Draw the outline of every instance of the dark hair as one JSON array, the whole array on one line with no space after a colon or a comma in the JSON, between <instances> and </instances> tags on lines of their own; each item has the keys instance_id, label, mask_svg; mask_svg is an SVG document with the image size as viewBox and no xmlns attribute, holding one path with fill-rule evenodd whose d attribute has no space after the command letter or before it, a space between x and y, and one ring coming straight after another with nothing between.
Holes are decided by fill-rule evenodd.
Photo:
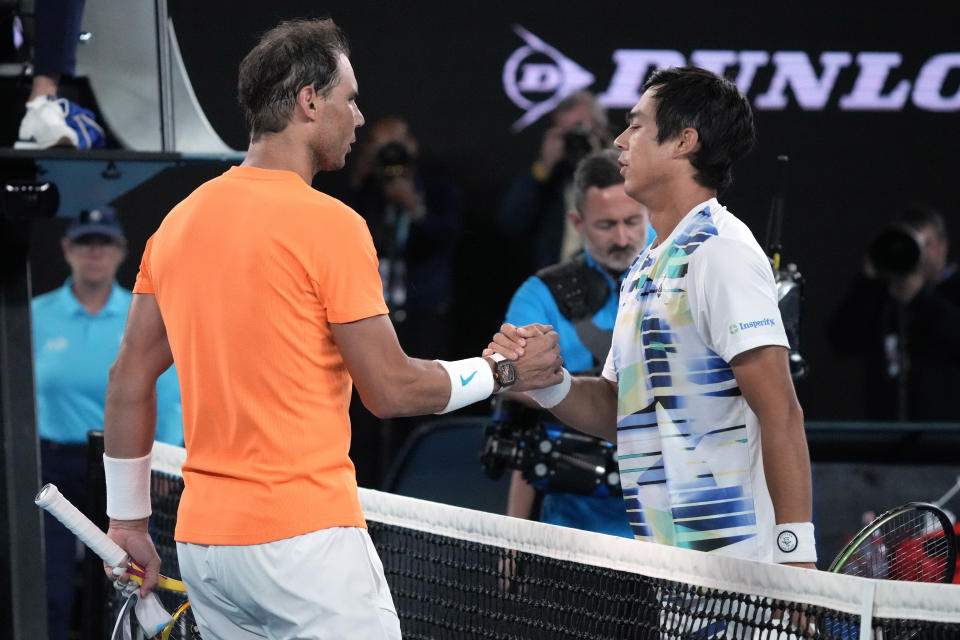
<instances>
[{"instance_id":1,"label":"dark hair","mask_svg":"<svg viewBox=\"0 0 960 640\"><path fill-rule=\"evenodd\" d=\"M264 133L283 131L290 120L298 92L305 86L312 85L321 97L326 97L339 80L338 65L340 54L349 55L349 48L344 34L331 19L297 20L283 21L264 34L257 45L246 55L239 67L238 99L250 132L251 140L255 141Z\"/></svg>"},{"instance_id":2,"label":"dark hair","mask_svg":"<svg viewBox=\"0 0 960 640\"><path fill-rule=\"evenodd\" d=\"M615 185L624 183L624 178L621 174L618 159L619 155L616 150L609 149L590 154L582 159L577 165L573 179L573 196L576 209L582 213L581 206L586 196L586 192L592 187L603 189Z\"/></svg>"},{"instance_id":3,"label":"dark hair","mask_svg":"<svg viewBox=\"0 0 960 640\"><path fill-rule=\"evenodd\" d=\"M933 207L925 204L913 203L905 207L893 217L893 222L904 225L916 230L928 227L932 228L941 238L947 238L947 232L945 219L942 213Z\"/></svg>"},{"instance_id":4,"label":"dark hair","mask_svg":"<svg viewBox=\"0 0 960 640\"><path fill-rule=\"evenodd\" d=\"M643 92L655 89L656 109L655 117L658 130L658 143L675 138L686 127L697 129L700 145L698 151L689 158L696 171L695 178L700 185L719 191L726 189L732 182L732 165L752 149L756 140L752 109L747 100L738 90L734 83L709 71L695 67L676 67L657 71L644 83Z\"/></svg>"}]
</instances>

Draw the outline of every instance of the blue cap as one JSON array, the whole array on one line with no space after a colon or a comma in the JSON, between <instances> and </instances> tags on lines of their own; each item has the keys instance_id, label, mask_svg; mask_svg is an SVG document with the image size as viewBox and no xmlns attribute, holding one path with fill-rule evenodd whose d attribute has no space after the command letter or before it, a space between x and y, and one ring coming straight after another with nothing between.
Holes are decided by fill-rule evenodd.
<instances>
[{"instance_id":1,"label":"blue cap","mask_svg":"<svg viewBox=\"0 0 960 640\"><path fill-rule=\"evenodd\" d=\"M72 220L66 232L66 236L71 240L75 240L81 236L98 234L108 236L119 241L125 237L116 210L107 204L90 210L81 211L78 217Z\"/></svg>"}]
</instances>

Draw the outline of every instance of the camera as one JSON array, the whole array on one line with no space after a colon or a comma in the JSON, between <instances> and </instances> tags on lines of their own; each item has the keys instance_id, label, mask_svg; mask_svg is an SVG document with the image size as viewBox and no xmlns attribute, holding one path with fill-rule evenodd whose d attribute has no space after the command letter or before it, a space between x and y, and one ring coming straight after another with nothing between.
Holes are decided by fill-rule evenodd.
<instances>
[{"instance_id":1,"label":"camera","mask_svg":"<svg viewBox=\"0 0 960 640\"><path fill-rule=\"evenodd\" d=\"M397 141L391 141L383 145L379 150L377 154L377 160L381 177L386 180L399 177L405 174L409 167L413 164L414 156L404 143Z\"/></svg>"},{"instance_id":2,"label":"camera","mask_svg":"<svg viewBox=\"0 0 960 640\"><path fill-rule=\"evenodd\" d=\"M593 135L590 126L585 123L581 123L564 134L564 161L572 167L576 167L579 161L593 150L592 141Z\"/></svg>"},{"instance_id":3,"label":"camera","mask_svg":"<svg viewBox=\"0 0 960 640\"><path fill-rule=\"evenodd\" d=\"M775 270L774 274L778 298L778 305L784 330L788 339L789 347L789 353L788 358L791 376L794 382L804 379L808 373L808 367L805 359L800 352L800 330L805 280L795 264L791 263L782 269Z\"/></svg>"},{"instance_id":4,"label":"camera","mask_svg":"<svg viewBox=\"0 0 960 640\"><path fill-rule=\"evenodd\" d=\"M877 271L879 275L890 278L904 277L915 271L920 265L922 258L922 245L916 234L911 228L901 225L893 225L883 230L874 238L869 247L867 255L871 263Z\"/></svg>"},{"instance_id":5,"label":"camera","mask_svg":"<svg viewBox=\"0 0 960 640\"><path fill-rule=\"evenodd\" d=\"M622 494L615 447L606 441L557 426L543 424L540 419L545 413L510 401L498 402L493 421L485 430L485 440L480 459L488 476L497 480L507 468L520 470L524 479L537 490L544 493L557 492L603 497Z\"/></svg>"}]
</instances>

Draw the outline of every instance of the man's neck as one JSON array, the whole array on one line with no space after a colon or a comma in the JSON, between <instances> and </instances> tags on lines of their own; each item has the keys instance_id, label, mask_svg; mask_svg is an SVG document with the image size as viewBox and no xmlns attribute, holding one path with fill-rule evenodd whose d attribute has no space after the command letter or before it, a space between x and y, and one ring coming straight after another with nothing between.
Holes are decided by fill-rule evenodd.
<instances>
[{"instance_id":1,"label":"man's neck","mask_svg":"<svg viewBox=\"0 0 960 640\"><path fill-rule=\"evenodd\" d=\"M655 246L665 241L681 221L695 206L716 196L716 191L702 186L692 181L682 188L667 190L652 196L645 203L650 211L650 222L656 232Z\"/></svg>"},{"instance_id":2,"label":"man's neck","mask_svg":"<svg viewBox=\"0 0 960 640\"><path fill-rule=\"evenodd\" d=\"M264 134L256 141L250 143L246 156L240 166L248 166L266 169L291 171L300 175L306 184L312 184L313 177L318 171L312 154L308 146L288 133L292 127L288 126L285 130L278 133Z\"/></svg>"},{"instance_id":3,"label":"man's neck","mask_svg":"<svg viewBox=\"0 0 960 640\"><path fill-rule=\"evenodd\" d=\"M85 282L74 278L71 286L71 290L74 296L85 310L92 315L97 315L103 308L109 299L112 289L112 281L102 282Z\"/></svg>"}]
</instances>

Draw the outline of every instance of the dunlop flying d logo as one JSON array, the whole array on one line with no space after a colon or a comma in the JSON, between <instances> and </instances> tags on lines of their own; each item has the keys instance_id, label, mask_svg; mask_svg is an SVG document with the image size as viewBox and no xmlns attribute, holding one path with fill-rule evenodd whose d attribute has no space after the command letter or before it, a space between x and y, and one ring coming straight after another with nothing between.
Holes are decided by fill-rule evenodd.
<instances>
[{"instance_id":1,"label":"dunlop flying d logo","mask_svg":"<svg viewBox=\"0 0 960 640\"><path fill-rule=\"evenodd\" d=\"M952 79L960 69L960 52L937 53L926 59L916 72L903 67L903 55L898 52L869 52L825 51L814 55L804 51L723 50L719 49L695 50L688 55L679 51L663 49L615 49L611 54L615 67L606 89L597 95L600 102L608 108L630 109L639 101L643 83L652 70L674 66L695 65L733 79L742 93L749 96L755 108L761 110L783 110L794 105L803 111L820 111L833 108L843 111L902 111L908 104L919 110L933 112L960 112L960 86ZM503 87L509 99L525 113L511 126L515 132L522 130L553 110L559 102L577 90L591 87L596 79L593 74L521 26L514 25L514 30L525 43L508 57L503 69ZM837 86L838 77L853 71L852 85ZM764 81L755 83L759 75Z\"/></svg>"},{"instance_id":2,"label":"dunlop flying d logo","mask_svg":"<svg viewBox=\"0 0 960 640\"><path fill-rule=\"evenodd\" d=\"M503 84L506 92L515 105L527 111L512 127L515 132L520 131L554 109L558 103L576 91L590 86L594 81L593 75L549 45L519 25L514 25L514 30L526 44L513 52L504 65ZM528 94L541 98L537 101L531 99Z\"/></svg>"}]
</instances>

